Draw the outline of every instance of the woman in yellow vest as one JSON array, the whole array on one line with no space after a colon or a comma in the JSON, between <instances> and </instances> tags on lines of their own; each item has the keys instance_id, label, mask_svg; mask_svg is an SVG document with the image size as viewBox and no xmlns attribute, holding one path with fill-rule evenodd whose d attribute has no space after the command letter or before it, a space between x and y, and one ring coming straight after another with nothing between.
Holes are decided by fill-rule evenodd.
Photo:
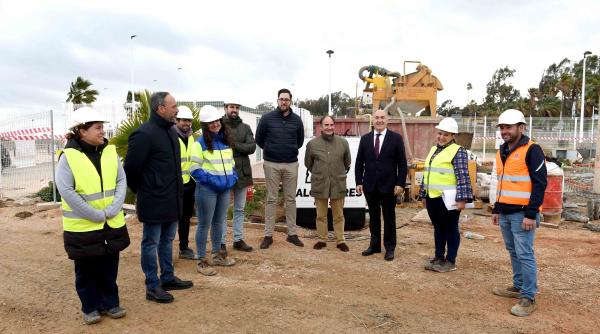
<instances>
[{"instance_id":1,"label":"woman in yellow vest","mask_svg":"<svg viewBox=\"0 0 600 334\"><path fill-rule=\"evenodd\" d=\"M64 246L69 258L75 261L75 286L82 305L83 319L86 324L99 323L102 314L114 319L124 317L126 312L120 305L116 280L118 271L119 252L126 248L130 242L122 209L126 191L126 178L114 145L108 145L104 135L104 120L96 111L89 107L83 107L73 113L74 124L67 135L68 141L59 159L56 172L56 184L61 196L64 234Z\"/></svg>"},{"instance_id":2,"label":"woman in yellow vest","mask_svg":"<svg viewBox=\"0 0 600 334\"><path fill-rule=\"evenodd\" d=\"M466 150L454 142L454 138L458 131L458 126L455 120L451 118L444 118L436 127L437 131L436 138L438 144L432 147L426 159L420 195L431 219L434 229L435 257L425 265L425 269L440 272L447 272L456 270L456 258L460 242L459 220L460 210L464 209L466 202L472 201L472 191L468 171L468 156ZM442 198L444 192L456 201L456 209L448 210Z\"/></svg>"},{"instance_id":3,"label":"woman in yellow vest","mask_svg":"<svg viewBox=\"0 0 600 334\"><path fill-rule=\"evenodd\" d=\"M227 266L235 265L235 260L227 257L227 253L221 249L222 227L226 219L230 196L230 190L235 184L238 177L234 167L233 153L232 149L233 140L228 127L222 122L223 112L212 106L208 105L203 107L200 112L200 118L202 130L202 135L192 144L192 164L189 170L192 177L196 183L195 195L198 220L198 224L195 237L199 262L196 270L203 275L211 276L217 273L210 265ZM206 248L209 226L211 235L212 260L210 263L206 258Z\"/></svg>"}]
</instances>

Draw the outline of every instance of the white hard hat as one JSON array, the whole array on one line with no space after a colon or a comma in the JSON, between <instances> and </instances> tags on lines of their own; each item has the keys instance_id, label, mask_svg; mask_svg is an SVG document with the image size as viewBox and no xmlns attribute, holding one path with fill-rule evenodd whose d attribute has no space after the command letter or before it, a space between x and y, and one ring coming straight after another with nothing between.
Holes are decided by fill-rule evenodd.
<instances>
[{"instance_id":1,"label":"white hard hat","mask_svg":"<svg viewBox=\"0 0 600 334\"><path fill-rule=\"evenodd\" d=\"M518 110L514 109L508 109L503 112L499 117L497 126L504 124L505 125L510 125L517 124L521 123L526 124L525 118L522 112Z\"/></svg>"},{"instance_id":2,"label":"white hard hat","mask_svg":"<svg viewBox=\"0 0 600 334\"><path fill-rule=\"evenodd\" d=\"M200 113L200 121L206 123L212 122L219 119L223 116L223 112L218 110L218 109L211 105L206 105L201 108Z\"/></svg>"},{"instance_id":3,"label":"white hard hat","mask_svg":"<svg viewBox=\"0 0 600 334\"><path fill-rule=\"evenodd\" d=\"M89 122L100 122L107 123L108 121L97 111L90 107L82 107L74 111L71 117L71 124L70 128L74 128L80 125L85 124Z\"/></svg>"},{"instance_id":4,"label":"white hard hat","mask_svg":"<svg viewBox=\"0 0 600 334\"><path fill-rule=\"evenodd\" d=\"M442 119L438 125L435 128L443 131L455 134L458 134L458 125L456 121L452 118L451 117L447 117L447 118Z\"/></svg>"},{"instance_id":5,"label":"white hard hat","mask_svg":"<svg viewBox=\"0 0 600 334\"><path fill-rule=\"evenodd\" d=\"M181 119L187 119L191 120L193 119L193 115L192 112L188 106L182 105L183 106L178 106L178 112L176 118Z\"/></svg>"},{"instance_id":6,"label":"white hard hat","mask_svg":"<svg viewBox=\"0 0 600 334\"><path fill-rule=\"evenodd\" d=\"M224 106L233 105L241 106L241 104L240 103L235 101L236 100L228 100L230 101L226 101L224 104Z\"/></svg>"}]
</instances>

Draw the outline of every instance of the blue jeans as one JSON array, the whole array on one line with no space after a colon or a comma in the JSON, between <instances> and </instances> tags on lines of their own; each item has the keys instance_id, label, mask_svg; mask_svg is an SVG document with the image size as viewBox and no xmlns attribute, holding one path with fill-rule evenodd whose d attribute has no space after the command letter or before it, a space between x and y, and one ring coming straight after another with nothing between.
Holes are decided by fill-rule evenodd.
<instances>
[{"instance_id":1,"label":"blue jeans","mask_svg":"<svg viewBox=\"0 0 600 334\"><path fill-rule=\"evenodd\" d=\"M522 229L522 224L524 217L524 211L511 214L499 214L499 223L506 248L510 255L513 274L513 284L515 288L520 290L521 296L534 300L537 292L537 266L533 246L535 235L535 229L527 231ZM536 219L536 229L539 225L539 213Z\"/></svg>"},{"instance_id":2,"label":"blue jeans","mask_svg":"<svg viewBox=\"0 0 600 334\"><path fill-rule=\"evenodd\" d=\"M219 252L221 243L222 231L222 226L226 219L227 211L229 204L230 189L219 193L212 190L208 185L197 184L195 193L195 197L197 209L198 225L196 231L196 241L198 257L203 259L206 255L206 247L209 227L210 225L212 253Z\"/></svg>"},{"instance_id":3,"label":"blue jeans","mask_svg":"<svg viewBox=\"0 0 600 334\"><path fill-rule=\"evenodd\" d=\"M246 202L246 197L247 187L239 189L233 189L234 194L234 198L233 225L233 242L243 240L243 233L244 211L245 206ZM221 243L226 244L227 227L226 220L223 223L222 236Z\"/></svg>"},{"instance_id":4,"label":"blue jeans","mask_svg":"<svg viewBox=\"0 0 600 334\"><path fill-rule=\"evenodd\" d=\"M168 282L174 280L174 270L172 256L172 245L177 230L178 222L152 224L143 223L143 233L141 245L141 263L142 269L146 277L145 281L147 290L155 289L159 284L159 280L157 274L157 254L161 272L160 282Z\"/></svg>"}]
</instances>

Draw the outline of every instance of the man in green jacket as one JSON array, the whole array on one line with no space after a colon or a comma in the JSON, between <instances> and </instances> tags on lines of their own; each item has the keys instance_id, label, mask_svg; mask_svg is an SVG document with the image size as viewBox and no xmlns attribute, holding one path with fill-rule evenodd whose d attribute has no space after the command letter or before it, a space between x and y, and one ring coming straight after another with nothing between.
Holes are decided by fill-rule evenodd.
<instances>
[{"instance_id":1,"label":"man in green jacket","mask_svg":"<svg viewBox=\"0 0 600 334\"><path fill-rule=\"evenodd\" d=\"M315 199L317 214L317 230L319 241L312 247L317 250L326 247L328 232L327 222L328 204L332 207L333 225L337 243L337 248L345 252L350 251L344 240L344 228L345 222L343 212L346 189L346 176L351 164L351 156L348 142L344 138L334 135L334 119L330 116L326 116L320 119L321 131L321 136L313 139L308 142L306 149L304 162L307 169L311 174L311 194Z\"/></svg>"},{"instance_id":2,"label":"man in green jacket","mask_svg":"<svg viewBox=\"0 0 600 334\"><path fill-rule=\"evenodd\" d=\"M236 102L228 102L224 104L225 114L223 121L232 131L234 141L233 150L236 171L238 175L238 179L236 184L233 189L234 197L233 224L233 248L241 251L248 252L252 251L252 247L245 243L243 236L244 208L245 208L247 187L252 184L252 171L249 156L255 152L256 145L252 130L248 124L245 124L239 116L240 104ZM226 252L226 244L227 226L224 221L221 249Z\"/></svg>"}]
</instances>

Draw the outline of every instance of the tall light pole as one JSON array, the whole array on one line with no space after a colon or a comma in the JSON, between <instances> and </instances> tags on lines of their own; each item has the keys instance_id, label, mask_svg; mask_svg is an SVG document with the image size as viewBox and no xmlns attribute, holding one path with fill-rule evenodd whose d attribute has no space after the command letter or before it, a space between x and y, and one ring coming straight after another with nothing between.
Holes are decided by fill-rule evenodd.
<instances>
[{"instance_id":1,"label":"tall light pole","mask_svg":"<svg viewBox=\"0 0 600 334\"><path fill-rule=\"evenodd\" d=\"M331 102L331 76L332 78L331 71L331 55L335 52L332 50L327 50L326 53L328 54L329 58L329 89L328 108L328 115L331 116L333 115L332 111Z\"/></svg>"},{"instance_id":2,"label":"tall light pole","mask_svg":"<svg viewBox=\"0 0 600 334\"><path fill-rule=\"evenodd\" d=\"M131 47L131 52L130 81L131 99L132 107L135 101L134 86L134 46L133 39L137 37L137 34L132 34L134 35L130 35Z\"/></svg>"},{"instance_id":3,"label":"tall light pole","mask_svg":"<svg viewBox=\"0 0 600 334\"><path fill-rule=\"evenodd\" d=\"M583 63L583 67L582 88L581 102L580 121L580 139L583 139L584 123L585 100L585 92L586 70L586 57L592 53L590 51L586 51L585 53L584 51Z\"/></svg>"}]
</instances>

